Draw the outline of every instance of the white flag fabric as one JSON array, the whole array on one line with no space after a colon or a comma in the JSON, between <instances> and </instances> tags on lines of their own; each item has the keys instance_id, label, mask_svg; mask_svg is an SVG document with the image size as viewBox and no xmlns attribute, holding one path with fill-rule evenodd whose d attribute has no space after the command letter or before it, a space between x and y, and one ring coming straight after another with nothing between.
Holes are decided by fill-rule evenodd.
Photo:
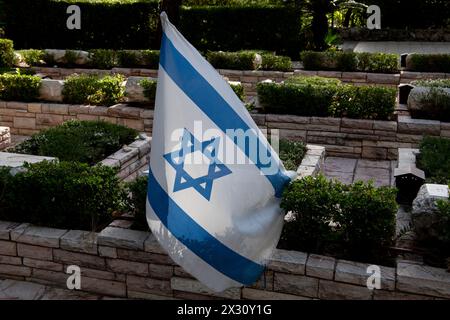
<instances>
[{"instance_id":1,"label":"white flag fabric","mask_svg":"<svg viewBox=\"0 0 450 320\"><path fill-rule=\"evenodd\" d=\"M176 29L168 20L166 13L161 13L163 31L155 106L147 201L147 218L151 231L173 260L210 289L219 292L228 288L251 284L258 280L264 269L264 265L278 242L283 223L283 214L279 206L282 190L291 179L276 154L260 131L243 104L223 78Z\"/></svg>"}]
</instances>

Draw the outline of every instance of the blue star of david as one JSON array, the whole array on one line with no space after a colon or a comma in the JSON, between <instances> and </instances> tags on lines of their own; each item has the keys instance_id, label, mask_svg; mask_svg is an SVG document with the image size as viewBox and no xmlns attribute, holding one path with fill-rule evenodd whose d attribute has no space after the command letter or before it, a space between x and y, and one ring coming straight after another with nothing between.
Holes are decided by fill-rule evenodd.
<instances>
[{"instance_id":1,"label":"blue star of david","mask_svg":"<svg viewBox=\"0 0 450 320\"><path fill-rule=\"evenodd\" d=\"M181 149L168 153L163 156L170 165L176 170L176 174L173 192L175 192L189 188L193 188L202 195L205 199L209 201L211 196L213 181L232 173L232 171L217 159L217 150L220 141L220 137L215 137L210 140L202 142L198 141L186 128L183 134L181 145ZM197 151L201 151L202 153L210 162L207 175L194 178L185 171L184 167L186 156Z\"/></svg>"}]
</instances>

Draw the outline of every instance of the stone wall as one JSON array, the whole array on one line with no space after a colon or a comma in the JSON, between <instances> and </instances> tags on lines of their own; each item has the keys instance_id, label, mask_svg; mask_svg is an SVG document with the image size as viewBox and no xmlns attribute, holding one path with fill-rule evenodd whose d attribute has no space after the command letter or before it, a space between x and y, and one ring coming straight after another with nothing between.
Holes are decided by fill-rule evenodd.
<instances>
[{"instance_id":1,"label":"stone wall","mask_svg":"<svg viewBox=\"0 0 450 320\"><path fill-rule=\"evenodd\" d=\"M276 250L260 280L252 286L230 289L221 293L211 292L172 261L160 247L153 235L147 232L137 231L114 227L108 227L98 234L84 231L54 229L16 223L0 222L0 278L8 278L65 287L69 274L64 273L69 265L78 265L81 269L81 290L114 297L145 299L213 299L221 298L234 299L372 299L450 299L450 274L444 270L426 266L419 263L405 260L398 261L395 267L381 267L381 288L377 290L369 290L366 286L368 275L367 270L368 264L341 260L319 255L294 251Z\"/></svg>"},{"instance_id":2,"label":"stone wall","mask_svg":"<svg viewBox=\"0 0 450 320\"><path fill-rule=\"evenodd\" d=\"M264 80L269 79L276 81L282 81L295 75L307 75L311 76L316 75L326 77L337 78L345 82L357 84L397 86L401 83L408 83L414 80L423 79L450 78L450 74L440 73L429 73L402 71L397 74L387 74L359 72L323 71L310 71L297 69L292 72L270 71L249 71L219 69L218 72L231 81L240 81L243 85L247 96L252 97L256 96L256 84ZM114 68L110 70L82 69L55 68L39 67L33 67L33 70L42 75L48 76L54 79L62 79L74 73L81 74L81 73L94 74L109 74L120 73L127 77L132 76L157 77L157 70L134 68Z\"/></svg>"},{"instance_id":3,"label":"stone wall","mask_svg":"<svg viewBox=\"0 0 450 320\"><path fill-rule=\"evenodd\" d=\"M304 117L288 115L251 114L255 121L261 128L280 129L280 137L302 140L311 144L319 144L325 146L329 155L374 159L397 159L398 148L416 148L425 134L450 138L450 123L430 120L413 119L408 116L399 116L397 121L360 120L341 118ZM110 107L38 103L6 102L0 101L0 126L9 126L12 134L31 135L43 129L60 124L70 119L91 120L103 120L127 126L151 135L154 111L120 104Z\"/></svg>"},{"instance_id":4,"label":"stone wall","mask_svg":"<svg viewBox=\"0 0 450 320\"><path fill-rule=\"evenodd\" d=\"M130 181L137 178L142 170L147 169L150 159L151 139L142 133L138 139L129 145L123 147L122 149L111 155L101 162L101 164L112 167L116 167L119 168L118 176L121 180Z\"/></svg>"},{"instance_id":5,"label":"stone wall","mask_svg":"<svg viewBox=\"0 0 450 320\"><path fill-rule=\"evenodd\" d=\"M10 146L11 142L11 138L10 129L11 128L7 127L0 126L0 151Z\"/></svg>"}]
</instances>

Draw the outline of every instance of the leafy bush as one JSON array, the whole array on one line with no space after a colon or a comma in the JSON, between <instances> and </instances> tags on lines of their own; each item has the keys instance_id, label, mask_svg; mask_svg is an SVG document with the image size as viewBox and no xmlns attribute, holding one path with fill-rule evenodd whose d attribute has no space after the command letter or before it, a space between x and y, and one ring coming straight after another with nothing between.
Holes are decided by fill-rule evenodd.
<instances>
[{"instance_id":1,"label":"leafy bush","mask_svg":"<svg viewBox=\"0 0 450 320\"><path fill-rule=\"evenodd\" d=\"M6 67L11 67L14 65L15 61L15 56L13 47L13 43L11 40L7 39L0 39L0 66L1 68Z\"/></svg>"},{"instance_id":2,"label":"leafy bush","mask_svg":"<svg viewBox=\"0 0 450 320\"><path fill-rule=\"evenodd\" d=\"M391 118L395 110L396 100L396 91L394 88L374 86L363 86L344 85L339 86L329 110L329 115L335 117L344 117L360 119L372 119L387 120Z\"/></svg>"},{"instance_id":3,"label":"leafy bush","mask_svg":"<svg viewBox=\"0 0 450 320\"><path fill-rule=\"evenodd\" d=\"M148 224L146 218L146 208L147 190L148 178L146 175L137 178L137 179L131 182L127 183L126 188L127 192L129 195L127 204L128 212L134 214L135 219L132 228L140 230L148 230Z\"/></svg>"},{"instance_id":4,"label":"leafy bush","mask_svg":"<svg viewBox=\"0 0 450 320\"><path fill-rule=\"evenodd\" d=\"M245 101L245 94L243 85L239 83L229 83L230 86L234 92L239 98L241 101Z\"/></svg>"},{"instance_id":5,"label":"leafy bush","mask_svg":"<svg viewBox=\"0 0 450 320\"><path fill-rule=\"evenodd\" d=\"M76 161L93 165L120 149L124 145L131 143L137 135L137 131L130 128L101 121L85 121L71 120L63 124L40 132L34 135L29 139L16 146L12 151L17 153L56 157L61 161Z\"/></svg>"},{"instance_id":6,"label":"leafy bush","mask_svg":"<svg viewBox=\"0 0 450 320\"><path fill-rule=\"evenodd\" d=\"M75 66L77 63L78 58L79 60L79 53L73 50L66 50L64 56L64 64L68 66Z\"/></svg>"},{"instance_id":7,"label":"leafy bush","mask_svg":"<svg viewBox=\"0 0 450 320\"><path fill-rule=\"evenodd\" d=\"M371 183L358 182L351 185L345 185L335 180L327 180L324 176L320 175L316 177L307 177L293 182L284 190L281 206L286 212L292 212L292 216L289 221L285 223L280 245L285 248L317 253L330 253L340 257L375 262L386 256L386 248L393 243L395 232L395 217L397 209L397 205L395 201L396 189L385 187L377 188Z\"/></svg>"},{"instance_id":8,"label":"leafy bush","mask_svg":"<svg viewBox=\"0 0 450 320\"><path fill-rule=\"evenodd\" d=\"M448 139L437 137L425 136L420 145L420 153L417 158L418 167L425 171L426 176L429 181L435 183L441 183L446 184L450 182L450 139Z\"/></svg>"},{"instance_id":9,"label":"leafy bush","mask_svg":"<svg viewBox=\"0 0 450 320\"><path fill-rule=\"evenodd\" d=\"M93 67L101 69L110 69L116 66L117 66L117 56L115 51L114 50L102 49L95 49L90 51L91 65Z\"/></svg>"},{"instance_id":10,"label":"leafy bush","mask_svg":"<svg viewBox=\"0 0 450 320\"><path fill-rule=\"evenodd\" d=\"M147 67L151 69L158 69L159 67L159 57L160 53L159 50L141 50L141 57L143 66Z\"/></svg>"},{"instance_id":11,"label":"leafy bush","mask_svg":"<svg viewBox=\"0 0 450 320\"><path fill-rule=\"evenodd\" d=\"M255 61L256 57L256 53L251 51L229 52L218 52L208 51L206 55L207 60L217 69L224 69L247 70L254 70L259 66Z\"/></svg>"},{"instance_id":12,"label":"leafy bush","mask_svg":"<svg viewBox=\"0 0 450 320\"><path fill-rule=\"evenodd\" d=\"M284 139L279 140L279 155L280 159L283 163L286 170L291 170L296 171L301 163L305 155L306 151L306 147L304 143L300 141L295 141Z\"/></svg>"},{"instance_id":13,"label":"leafy bush","mask_svg":"<svg viewBox=\"0 0 450 320\"><path fill-rule=\"evenodd\" d=\"M411 85L418 86L434 88L450 88L450 79L427 79L423 80L416 80L411 82Z\"/></svg>"},{"instance_id":14,"label":"leafy bush","mask_svg":"<svg viewBox=\"0 0 450 320\"><path fill-rule=\"evenodd\" d=\"M411 115L415 118L422 118L443 121L445 122L450 121L450 93L445 91L443 87L439 87L436 85L431 87L429 91L420 95L419 100L421 108L419 109L410 110Z\"/></svg>"},{"instance_id":15,"label":"leafy bush","mask_svg":"<svg viewBox=\"0 0 450 320\"><path fill-rule=\"evenodd\" d=\"M15 100L28 102L29 101L33 101L37 99L39 95L39 90L41 79L36 76L16 74L0 74L0 100Z\"/></svg>"},{"instance_id":16,"label":"leafy bush","mask_svg":"<svg viewBox=\"0 0 450 320\"><path fill-rule=\"evenodd\" d=\"M33 49L30 49L26 50L21 50L17 52L22 56L22 57L25 63L29 65L30 66L36 66L41 65L45 63L45 53L43 50Z\"/></svg>"},{"instance_id":17,"label":"leafy bush","mask_svg":"<svg viewBox=\"0 0 450 320\"><path fill-rule=\"evenodd\" d=\"M10 175L7 168L0 168L0 220L23 222L55 228L90 230L94 231L106 226L111 220L113 212L121 209L125 196L116 174L116 170L105 166L91 166L75 162L49 162L45 161L37 164L25 164L26 171Z\"/></svg>"},{"instance_id":18,"label":"leafy bush","mask_svg":"<svg viewBox=\"0 0 450 320\"><path fill-rule=\"evenodd\" d=\"M262 59L262 63L260 69L263 70L287 71L291 71L292 69L292 62L290 57L284 56L279 56L272 54L263 54L261 55Z\"/></svg>"},{"instance_id":19,"label":"leafy bush","mask_svg":"<svg viewBox=\"0 0 450 320\"><path fill-rule=\"evenodd\" d=\"M263 82L257 84L257 91L259 100L265 112L283 114L292 114L304 116L321 116L346 117L362 119L389 119L392 115L395 109L395 102L396 90L387 87L342 85L338 79L330 79L318 77L295 77L285 81L285 83Z\"/></svg>"},{"instance_id":20,"label":"leafy bush","mask_svg":"<svg viewBox=\"0 0 450 320\"><path fill-rule=\"evenodd\" d=\"M123 67L135 67L140 65L140 58L139 53L138 51L126 50L120 50L115 54L117 54L118 66Z\"/></svg>"},{"instance_id":21,"label":"leafy bush","mask_svg":"<svg viewBox=\"0 0 450 320\"><path fill-rule=\"evenodd\" d=\"M412 54L408 55L407 64L407 70L411 71L426 72L444 72L446 73L450 72L450 54Z\"/></svg>"},{"instance_id":22,"label":"leafy bush","mask_svg":"<svg viewBox=\"0 0 450 320\"><path fill-rule=\"evenodd\" d=\"M73 75L66 78L62 92L64 100L64 102L71 104L80 104L103 105L113 105L121 101L124 96L124 88L122 84L125 78L121 75L117 75L100 77L95 75Z\"/></svg>"},{"instance_id":23,"label":"leafy bush","mask_svg":"<svg viewBox=\"0 0 450 320\"><path fill-rule=\"evenodd\" d=\"M151 101L155 100L157 84L157 82L156 80L148 79L144 79L139 82L139 84L143 87L144 91L144 96Z\"/></svg>"},{"instance_id":24,"label":"leafy bush","mask_svg":"<svg viewBox=\"0 0 450 320\"><path fill-rule=\"evenodd\" d=\"M394 54L376 53L361 53L347 52L331 51L321 52L305 51L301 53L301 59L306 70L328 70L353 71L387 73L393 73L398 72L399 68L398 61L398 56Z\"/></svg>"}]
</instances>

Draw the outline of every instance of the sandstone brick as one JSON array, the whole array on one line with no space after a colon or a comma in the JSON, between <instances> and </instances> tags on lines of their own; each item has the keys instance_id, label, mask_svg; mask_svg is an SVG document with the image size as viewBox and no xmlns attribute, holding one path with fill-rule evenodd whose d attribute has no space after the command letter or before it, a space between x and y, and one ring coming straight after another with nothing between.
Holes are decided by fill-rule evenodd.
<instances>
[{"instance_id":1,"label":"sandstone brick","mask_svg":"<svg viewBox=\"0 0 450 320\"><path fill-rule=\"evenodd\" d=\"M16 243L10 241L6 241L0 240L0 253L1 255L16 256L17 249L16 248Z\"/></svg>"},{"instance_id":2,"label":"sandstone brick","mask_svg":"<svg viewBox=\"0 0 450 320\"><path fill-rule=\"evenodd\" d=\"M50 261L41 260L29 258L23 258L23 264L28 267L41 269L53 271L59 271L59 272L63 271L63 265L59 263L57 263Z\"/></svg>"},{"instance_id":3,"label":"sandstone brick","mask_svg":"<svg viewBox=\"0 0 450 320\"><path fill-rule=\"evenodd\" d=\"M82 277L86 277L99 279L110 280L118 280L118 278L115 273L107 271L94 269L83 267L81 269L81 273ZM122 282L126 281L124 277Z\"/></svg>"},{"instance_id":4,"label":"sandstone brick","mask_svg":"<svg viewBox=\"0 0 450 320\"><path fill-rule=\"evenodd\" d=\"M20 265L22 265L22 259L19 257L14 256L0 255L0 264Z\"/></svg>"},{"instance_id":5,"label":"sandstone brick","mask_svg":"<svg viewBox=\"0 0 450 320\"><path fill-rule=\"evenodd\" d=\"M39 125L48 125L53 126L61 124L64 122L64 119L62 115L46 114L36 114L36 124Z\"/></svg>"},{"instance_id":6,"label":"sandstone brick","mask_svg":"<svg viewBox=\"0 0 450 320\"><path fill-rule=\"evenodd\" d=\"M65 115L69 114L69 105L65 104L42 104L42 113L55 114L61 115Z\"/></svg>"},{"instance_id":7,"label":"sandstone brick","mask_svg":"<svg viewBox=\"0 0 450 320\"><path fill-rule=\"evenodd\" d=\"M10 275L17 276L22 276L26 277L31 275L31 269L27 267L23 266L12 265L6 264L0 264L0 274Z\"/></svg>"},{"instance_id":8,"label":"sandstone brick","mask_svg":"<svg viewBox=\"0 0 450 320\"><path fill-rule=\"evenodd\" d=\"M72 264L76 265L83 266L90 268L94 268L105 269L105 262L104 258L92 255L67 251L65 250L56 249L53 251L54 257L54 262L60 262L68 264Z\"/></svg>"},{"instance_id":9,"label":"sandstone brick","mask_svg":"<svg viewBox=\"0 0 450 320\"><path fill-rule=\"evenodd\" d=\"M149 273L149 269L148 264L144 263L118 259L107 259L107 269L116 272L127 274L132 274L142 276L147 276Z\"/></svg>"},{"instance_id":10,"label":"sandstone brick","mask_svg":"<svg viewBox=\"0 0 450 320\"><path fill-rule=\"evenodd\" d=\"M315 298L317 297L317 293L319 281L318 279L304 276L300 275L293 275L281 273L276 272L274 280L274 291L282 292L291 294L310 297Z\"/></svg>"},{"instance_id":11,"label":"sandstone brick","mask_svg":"<svg viewBox=\"0 0 450 320\"><path fill-rule=\"evenodd\" d=\"M90 115L82 114L78 114L77 117L78 120L85 121L95 121L99 120L99 116L95 115L88 114Z\"/></svg>"},{"instance_id":12,"label":"sandstone brick","mask_svg":"<svg viewBox=\"0 0 450 320\"><path fill-rule=\"evenodd\" d=\"M390 131L397 131L397 122L393 121L386 121L374 120L373 123L373 129L377 130Z\"/></svg>"},{"instance_id":13,"label":"sandstone brick","mask_svg":"<svg viewBox=\"0 0 450 320\"><path fill-rule=\"evenodd\" d=\"M7 109L22 110L27 110L28 108L28 107L27 103L21 102L15 102L9 101L7 102L6 103L6 107Z\"/></svg>"},{"instance_id":14,"label":"sandstone brick","mask_svg":"<svg viewBox=\"0 0 450 320\"><path fill-rule=\"evenodd\" d=\"M83 291L91 292L95 293L109 296L122 297L126 297L126 287L125 283L115 281L99 279L92 278L86 277L82 277L81 282L81 287Z\"/></svg>"},{"instance_id":15,"label":"sandstone brick","mask_svg":"<svg viewBox=\"0 0 450 320\"><path fill-rule=\"evenodd\" d=\"M149 273L150 277L158 279L169 279L173 276L174 272L174 267L172 266L167 265L149 264Z\"/></svg>"},{"instance_id":16,"label":"sandstone brick","mask_svg":"<svg viewBox=\"0 0 450 320\"><path fill-rule=\"evenodd\" d=\"M20 225L20 223L3 221L0 221L0 239L3 240L9 240L10 238L10 233L12 230Z\"/></svg>"},{"instance_id":17,"label":"sandstone brick","mask_svg":"<svg viewBox=\"0 0 450 320\"><path fill-rule=\"evenodd\" d=\"M147 293L162 295L166 295L171 296L172 292L170 281L167 280L155 279L147 277L140 277L131 275L127 275L127 279L126 282L128 290Z\"/></svg>"},{"instance_id":18,"label":"sandstone brick","mask_svg":"<svg viewBox=\"0 0 450 320\"><path fill-rule=\"evenodd\" d=\"M263 273L257 281L250 286L252 288L262 290L266 290L273 291L274 287L274 271L266 269L265 269Z\"/></svg>"},{"instance_id":19,"label":"sandstone brick","mask_svg":"<svg viewBox=\"0 0 450 320\"><path fill-rule=\"evenodd\" d=\"M274 252L268 263L268 268L275 271L288 273L301 274L305 274L305 269L307 257L307 254L302 252L277 249Z\"/></svg>"},{"instance_id":20,"label":"sandstone brick","mask_svg":"<svg viewBox=\"0 0 450 320\"><path fill-rule=\"evenodd\" d=\"M397 289L405 292L439 297L446 298L450 298L450 275L443 269L404 262L397 263Z\"/></svg>"},{"instance_id":21,"label":"sandstone brick","mask_svg":"<svg viewBox=\"0 0 450 320\"><path fill-rule=\"evenodd\" d=\"M17 252L19 256L41 260L45 260L49 261L53 260L53 256L52 249L50 248L43 247L24 244L18 243L17 246Z\"/></svg>"},{"instance_id":22,"label":"sandstone brick","mask_svg":"<svg viewBox=\"0 0 450 320\"><path fill-rule=\"evenodd\" d=\"M362 286L367 286L367 281L371 274L367 272L369 264L355 262L351 261L339 260L336 267L335 277L335 281L345 282ZM381 289L390 290L395 290L395 269L387 267L380 266L381 284Z\"/></svg>"},{"instance_id":23,"label":"sandstone brick","mask_svg":"<svg viewBox=\"0 0 450 320\"><path fill-rule=\"evenodd\" d=\"M362 158L373 159L380 159L382 160L387 159L387 150L386 148L378 147L372 147L364 146L362 149Z\"/></svg>"},{"instance_id":24,"label":"sandstone brick","mask_svg":"<svg viewBox=\"0 0 450 320\"><path fill-rule=\"evenodd\" d=\"M382 74L372 73L368 73L367 76L367 82L370 83L392 84L398 85L400 82L400 75L398 74Z\"/></svg>"},{"instance_id":25,"label":"sandstone brick","mask_svg":"<svg viewBox=\"0 0 450 320\"><path fill-rule=\"evenodd\" d=\"M228 299L240 299L240 289L236 288L231 288L219 293L213 291L204 286L203 284L196 280L184 278L173 277L170 282L171 286L173 290L189 292L199 294L210 295Z\"/></svg>"},{"instance_id":26,"label":"sandstone brick","mask_svg":"<svg viewBox=\"0 0 450 320\"><path fill-rule=\"evenodd\" d=\"M101 257L113 258L117 258L118 257L117 253L117 249L115 248L103 246L99 246L98 248L99 254Z\"/></svg>"},{"instance_id":27,"label":"sandstone brick","mask_svg":"<svg viewBox=\"0 0 450 320\"><path fill-rule=\"evenodd\" d=\"M321 279L319 283L319 299L336 300L371 300L372 298L373 291L365 287L358 286L335 282Z\"/></svg>"},{"instance_id":28,"label":"sandstone brick","mask_svg":"<svg viewBox=\"0 0 450 320\"><path fill-rule=\"evenodd\" d=\"M33 267L31 277L29 280L47 285L55 285L59 286L66 287L67 281L70 275L63 272L59 272L53 271L34 268Z\"/></svg>"},{"instance_id":29,"label":"sandstone brick","mask_svg":"<svg viewBox=\"0 0 450 320\"><path fill-rule=\"evenodd\" d=\"M243 299L252 300L310 300L311 298L304 297L293 295L275 292L269 291L260 290L249 288L243 288L242 291L242 297Z\"/></svg>"},{"instance_id":30,"label":"sandstone brick","mask_svg":"<svg viewBox=\"0 0 450 320\"><path fill-rule=\"evenodd\" d=\"M174 263L170 257L166 255L161 254L157 254L140 251L129 250L123 249L117 249L118 257L122 259L127 260L141 262L158 264L167 265L173 265Z\"/></svg>"},{"instance_id":31,"label":"sandstone brick","mask_svg":"<svg viewBox=\"0 0 450 320\"><path fill-rule=\"evenodd\" d=\"M42 111L42 105L39 103L29 103L28 106L28 112L33 113L41 113Z\"/></svg>"},{"instance_id":32,"label":"sandstone brick","mask_svg":"<svg viewBox=\"0 0 450 320\"><path fill-rule=\"evenodd\" d=\"M148 237L150 233L141 231L129 230L118 228L108 227L101 231L98 236L98 244L100 245L121 248L139 250L144 250L144 242Z\"/></svg>"},{"instance_id":33,"label":"sandstone brick","mask_svg":"<svg viewBox=\"0 0 450 320\"><path fill-rule=\"evenodd\" d=\"M421 134L435 135L438 136L440 135L440 129L441 125L439 121L419 119L413 119L408 117L402 116L398 116L398 132L400 133Z\"/></svg>"},{"instance_id":34,"label":"sandstone brick","mask_svg":"<svg viewBox=\"0 0 450 320\"><path fill-rule=\"evenodd\" d=\"M309 254L306 266L306 275L326 279L333 279L334 272L336 261L334 258L323 256L313 254Z\"/></svg>"},{"instance_id":35,"label":"sandstone brick","mask_svg":"<svg viewBox=\"0 0 450 320\"><path fill-rule=\"evenodd\" d=\"M14 118L13 123L15 128L16 128L35 129L36 125L36 119L34 118L15 117Z\"/></svg>"},{"instance_id":36,"label":"sandstone brick","mask_svg":"<svg viewBox=\"0 0 450 320\"><path fill-rule=\"evenodd\" d=\"M25 229L23 233L16 239L17 242L48 247L57 248L59 247L61 237L68 231L66 230L34 226L30 226Z\"/></svg>"},{"instance_id":37,"label":"sandstone brick","mask_svg":"<svg viewBox=\"0 0 450 320\"><path fill-rule=\"evenodd\" d=\"M266 121L268 122L287 123L291 123L306 124L310 123L310 119L309 117L305 117L290 115L267 114L266 117Z\"/></svg>"},{"instance_id":38,"label":"sandstone brick","mask_svg":"<svg viewBox=\"0 0 450 320\"><path fill-rule=\"evenodd\" d=\"M343 127L357 129L361 129L370 130L374 128L374 121L372 120L367 120L353 119L343 118L342 121L341 126Z\"/></svg>"},{"instance_id":39,"label":"sandstone brick","mask_svg":"<svg viewBox=\"0 0 450 320\"><path fill-rule=\"evenodd\" d=\"M96 255L98 251L97 250L97 234L93 232L75 230L71 230L63 235L60 240L60 245L62 249L70 251L74 251Z\"/></svg>"}]
</instances>

